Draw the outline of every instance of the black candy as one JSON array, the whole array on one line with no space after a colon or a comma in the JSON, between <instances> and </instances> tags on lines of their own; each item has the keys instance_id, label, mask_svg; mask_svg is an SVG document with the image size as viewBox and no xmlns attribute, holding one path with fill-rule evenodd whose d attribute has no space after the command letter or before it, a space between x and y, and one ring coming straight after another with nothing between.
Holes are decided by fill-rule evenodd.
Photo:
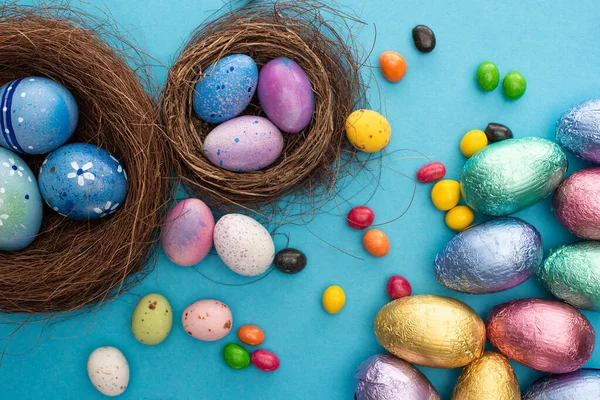
<instances>
[{"instance_id":1,"label":"black candy","mask_svg":"<svg viewBox=\"0 0 600 400\"><path fill-rule=\"evenodd\" d=\"M276 268L282 272L290 274L294 274L299 272L303 270L307 264L307 260L306 255L302 252L296 249L291 248L287 248L278 252L275 257L274 262Z\"/></svg>"},{"instance_id":2,"label":"black candy","mask_svg":"<svg viewBox=\"0 0 600 400\"><path fill-rule=\"evenodd\" d=\"M491 122L493 123L489 123L485 130L485 133L487 137L489 142L493 143L508 139L512 139L513 135L512 131L506 126L501 124L495 123Z\"/></svg>"},{"instance_id":3,"label":"black candy","mask_svg":"<svg viewBox=\"0 0 600 400\"><path fill-rule=\"evenodd\" d=\"M412 31L412 36L416 47L419 51L423 53L427 53L432 52L436 45L436 40L434 32L428 27L424 25L419 25L414 27Z\"/></svg>"}]
</instances>

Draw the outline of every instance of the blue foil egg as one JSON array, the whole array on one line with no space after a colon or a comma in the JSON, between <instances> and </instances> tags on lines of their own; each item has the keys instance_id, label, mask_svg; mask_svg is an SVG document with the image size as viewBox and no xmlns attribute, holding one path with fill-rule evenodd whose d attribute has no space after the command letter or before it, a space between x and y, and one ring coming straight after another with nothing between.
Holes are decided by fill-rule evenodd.
<instances>
[{"instance_id":1,"label":"blue foil egg","mask_svg":"<svg viewBox=\"0 0 600 400\"><path fill-rule=\"evenodd\" d=\"M40 77L28 77L12 81L0 88L0 108L1 112L0 125L0 145L16 152L30 154L45 154L63 145L71 136L75 130L78 122L78 106L72 94L65 88L51 79Z\"/></svg>"},{"instance_id":2,"label":"blue foil egg","mask_svg":"<svg viewBox=\"0 0 600 400\"><path fill-rule=\"evenodd\" d=\"M476 294L494 293L512 288L522 283L536 273L543 260L543 249L541 235L532 225L520 219L512 217L504 217L491 220L471 227L459 233L450 240L445 247L437 256L434 263L436 277L441 284L449 288L460 292Z\"/></svg>"},{"instance_id":3,"label":"blue foil egg","mask_svg":"<svg viewBox=\"0 0 600 400\"><path fill-rule=\"evenodd\" d=\"M593 99L577 105L571 108L565 112L557 123L556 134L556 139L558 143L566 149L585 161L600 164L600 99Z\"/></svg>"},{"instance_id":4,"label":"blue foil egg","mask_svg":"<svg viewBox=\"0 0 600 400\"><path fill-rule=\"evenodd\" d=\"M92 144L74 143L62 147L49 154L40 168L39 179L40 192L47 205L58 213L71 219L80 220L91 220L101 218L114 213L124 202L127 195L128 187L126 171L120 162L107 151Z\"/></svg>"},{"instance_id":5,"label":"blue foil egg","mask_svg":"<svg viewBox=\"0 0 600 400\"><path fill-rule=\"evenodd\" d=\"M524 396L522 400L571 400L596 399L600 398L600 369L580 369L575 372L545 376L535 381Z\"/></svg>"},{"instance_id":6,"label":"blue foil egg","mask_svg":"<svg viewBox=\"0 0 600 400\"><path fill-rule=\"evenodd\" d=\"M245 110L255 93L258 81L258 69L253 59L247 55L239 54L234 54L223 58L206 69L205 76L196 83L193 98L193 106L195 114L201 119L209 123L218 124L236 117Z\"/></svg>"}]
</instances>

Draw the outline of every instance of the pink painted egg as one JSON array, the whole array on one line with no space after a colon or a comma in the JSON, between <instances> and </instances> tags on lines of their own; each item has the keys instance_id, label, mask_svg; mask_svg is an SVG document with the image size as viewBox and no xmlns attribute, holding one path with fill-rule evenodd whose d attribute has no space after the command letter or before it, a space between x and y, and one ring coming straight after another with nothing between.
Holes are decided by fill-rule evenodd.
<instances>
[{"instance_id":1,"label":"pink painted egg","mask_svg":"<svg viewBox=\"0 0 600 400\"><path fill-rule=\"evenodd\" d=\"M185 331L191 336L199 340L208 341L216 341L221 339L229 333L232 327L232 315L231 311L227 305L220 301L211 299L198 301L187 307L182 316L182 323Z\"/></svg>"}]
</instances>

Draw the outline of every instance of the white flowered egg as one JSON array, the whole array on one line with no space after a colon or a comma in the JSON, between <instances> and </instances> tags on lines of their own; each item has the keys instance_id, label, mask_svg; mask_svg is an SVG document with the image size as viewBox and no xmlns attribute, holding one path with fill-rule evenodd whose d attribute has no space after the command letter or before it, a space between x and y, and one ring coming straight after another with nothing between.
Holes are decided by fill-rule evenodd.
<instances>
[{"instance_id":1,"label":"white flowered egg","mask_svg":"<svg viewBox=\"0 0 600 400\"><path fill-rule=\"evenodd\" d=\"M104 395L113 397L122 394L127 388L130 376L129 365L125 357L121 351L114 347L104 346L93 351L89 357L87 367L88 375L93 386Z\"/></svg>"}]
</instances>

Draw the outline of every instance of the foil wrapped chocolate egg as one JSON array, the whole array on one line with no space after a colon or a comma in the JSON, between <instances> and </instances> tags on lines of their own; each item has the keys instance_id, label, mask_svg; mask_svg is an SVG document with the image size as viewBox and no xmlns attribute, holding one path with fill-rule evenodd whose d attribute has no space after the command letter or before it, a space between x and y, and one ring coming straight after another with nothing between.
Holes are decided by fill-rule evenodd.
<instances>
[{"instance_id":1,"label":"foil wrapped chocolate egg","mask_svg":"<svg viewBox=\"0 0 600 400\"><path fill-rule=\"evenodd\" d=\"M600 399L600 369L581 369L571 373L546 376L535 381L524 396L522 400L569 400Z\"/></svg>"},{"instance_id":2,"label":"foil wrapped chocolate egg","mask_svg":"<svg viewBox=\"0 0 600 400\"><path fill-rule=\"evenodd\" d=\"M551 250L542 265L537 274L544 287L556 297L578 308L600 311L600 242L585 241L561 246Z\"/></svg>"},{"instance_id":3,"label":"foil wrapped chocolate egg","mask_svg":"<svg viewBox=\"0 0 600 400\"><path fill-rule=\"evenodd\" d=\"M450 240L445 247L437 256L434 263L436 277L441 284L449 288L460 292L476 294L493 293L509 289L522 283L536 273L543 259L543 247L540 233L530 224L520 219L511 217L500 217L471 227L459 233Z\"/></svg>"},{"instance_id":4,"label":"foil wrapped chocolate egg","mask_svg":"<svg viewBox=\"0 0 600 400\"><path fill-rule=\"evenodd\" d=\"M568 230L575 235L585 239L596 240L600 240L600 204L597 200L600 196L600 168L590 168L577 171L570 176L560 184L553 198L552 207L557 220Z\"/></svg>"},{"instance_id":5,"label":"foil wrapped chocolate egg","mask_svg":"<svg viewBox=\"0 0 600 400\"><path fill-rule=\"evenodd\" d=\"M513 300L493 307L488 315L487 322L487 336L490 343L506 356L528 367L539 371L551 373L565 373L575 371L587 362L593 351L595 340L595 333L593 327L584 315L572 306L561 302L545 299L527 298Z\"/></svg>"},{"instance_id":6,"label":"foil wrapped chocolate egg","mask_svg":"<svg viewBox=\"0 0 600 400\"><path fill-rule=\"evenodd\" d=\"M593 99L577 105L566 111L557 123L556 136L557 142L566 149L585 161L591 162L596 164L600 163L600 99Z\"/></svg>"},{"instance_id":7,"label":"foil wrapped chocolate egg","mask_svg":"<svg viewBox=\"0 0 600 400\"><path fill-rule=\"evenodd\" d=\"M440 396L431 383L421 372L409 363L405 361L388 354L378 354L371 357L359 365L358 369L355 374L355 377L358 381L356 388L355 396L357 400L404 400L408 399L417 400L441 400Z\"/></svg>"},{"instance_id":8,"label":"foil wrapped chocolate egg","mask_svg":"<svg viewBox=\"0 0 600 400\"><path fill-rule=\"evenodd\" d=\"M521 396L519 384L514 371L507 358L497 352L487 351L480 357L463 368L453 392L452 400L462 400L466 399L475 400L493 399L512 400L521 400Z\"/></svg>"},{"instance_id":9,"label":"foil wrapped chocolate egg","mask_svg":"<svg viewBox=\"0 0 600 400\"><path fill-rule=\"evenodd\" d=\"M485 342L485 325L479 316L467 304L455 299L433 295L416 295L402 298L391 302L382 307L375 318L374 331L379 344L395 355L411 363L437 368L454 368L466 365L482 355Z\"/></svg>"},{"instance_id":10,"label":"foil wrapped chocolate egg","mask_svg":"<svg viewBox=\"0 0 600 400\"><path fill-rule=\"evenodd\" d=\"M463 168L461 179L461 189L464 200L473 209L484 214L495 216L503 216L511 214L535 204L549 195L557 188L568 168L566 154L557 144L541 138L527 137L502 141L481 150L468 160Z\"/></svg>"}]
</instances>

